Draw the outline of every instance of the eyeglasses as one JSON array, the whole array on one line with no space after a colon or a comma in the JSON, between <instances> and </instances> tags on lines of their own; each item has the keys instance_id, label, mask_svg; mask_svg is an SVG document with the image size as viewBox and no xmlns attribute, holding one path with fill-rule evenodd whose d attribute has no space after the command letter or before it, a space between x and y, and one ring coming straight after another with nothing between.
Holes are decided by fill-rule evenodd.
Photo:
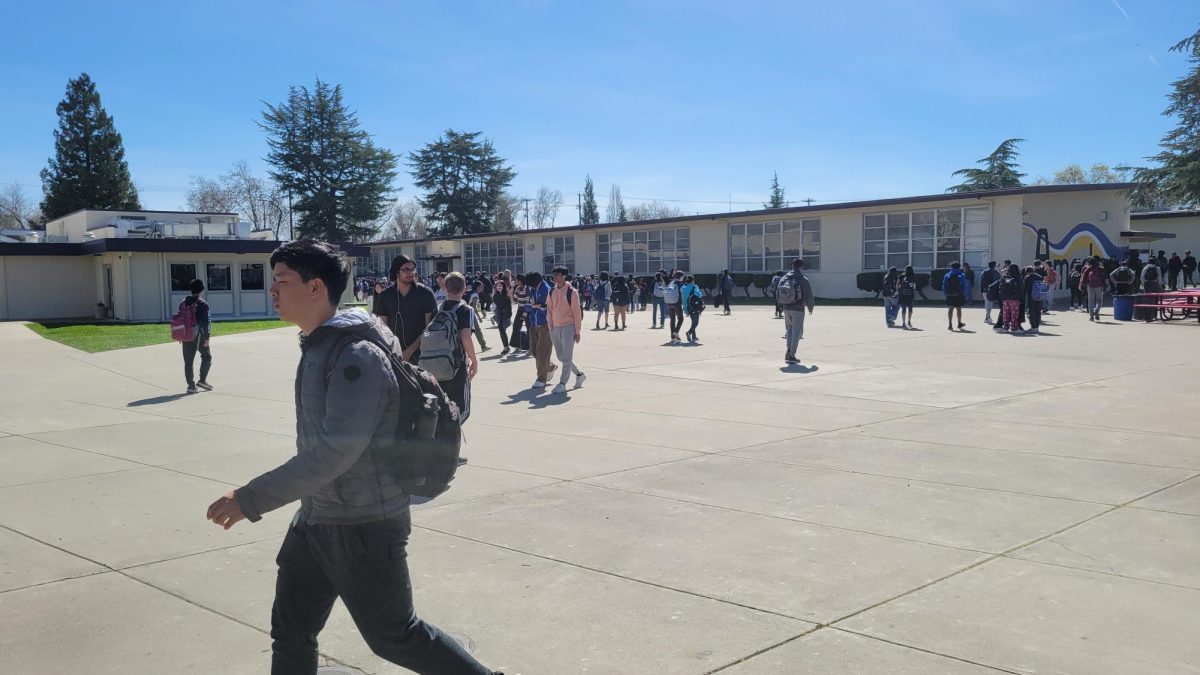
<instances>
[{"instance_id":1,"label":"eyeglasses","mask_svg":"<svg viewBox=\"0 0 1200 675\"><path fill-rule=\"evenodd\" d=\"M409 273L415 273L416 269L415 267L403 267L398 269L400 272Z\"/></svg>"}]
</instances>

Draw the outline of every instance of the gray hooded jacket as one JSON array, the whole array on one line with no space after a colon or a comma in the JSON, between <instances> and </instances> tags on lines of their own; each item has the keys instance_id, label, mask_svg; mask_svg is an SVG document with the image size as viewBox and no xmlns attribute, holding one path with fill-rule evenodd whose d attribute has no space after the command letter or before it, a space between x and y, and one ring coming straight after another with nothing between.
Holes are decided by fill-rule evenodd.
<instances>
[{"instance_id":1,"label":"gray hooded jacket","mask_svg":"<svg viewBox=\"0 0 1200 675\"><path fill-rule=\"evenodd\" d=\"M401 515L409 508L409 497L393 477L376 462L371 449L393 440L399 417L399 388L387 356L375 346L362 340L345 345L331 370L328 363L331 348L346 334L372 335L394 345L392 333L380 329L368 313L356 309L344 311L303 339L295 386L297 429L297 454L279 467L257 477L235 492L239 506L248 519L256 522L264 514L299 499L307 521L314 524L361 524Z\"/></svg>"}]
</instances>

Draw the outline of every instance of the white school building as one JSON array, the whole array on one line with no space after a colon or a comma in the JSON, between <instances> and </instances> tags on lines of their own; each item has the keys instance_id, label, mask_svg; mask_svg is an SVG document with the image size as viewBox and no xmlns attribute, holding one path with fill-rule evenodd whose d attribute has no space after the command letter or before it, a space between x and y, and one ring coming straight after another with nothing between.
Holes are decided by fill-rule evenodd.
<instances>
[{"instance_id":1,"label":"white school building","mask_svg":"<svg viewBox=\"0 0 1200 675\"><path fill-rule=\"evenodd\" d=\"M1151 221L1132 218L1125 194L1128 184L1028 186L983 192L943 194L745 212L719 213L654 220L400 241L372 242L370 259L360 259L360 271L386 274L390 260L401 252L416 259L423 274L438 271L549 271L552 266L563 263L575 273L593 274L605 271L647 275L664 268L711 274L727 269L734 273L768 274L790 268L791 259L803 256L816 296L827 298L860 298L868 295L858 288L858 275L911 265L919 272L948 268L953 261L967 262L978 271L990 260L1030 262L1036 257L1067 260L1092 255L1117 258L1131 248L1163 248L1168 232L1141 236ZM1171 221L1170 227L1179 230L1179 243L1196 240L1197 226Z\"/></svg>"}]
</instances>

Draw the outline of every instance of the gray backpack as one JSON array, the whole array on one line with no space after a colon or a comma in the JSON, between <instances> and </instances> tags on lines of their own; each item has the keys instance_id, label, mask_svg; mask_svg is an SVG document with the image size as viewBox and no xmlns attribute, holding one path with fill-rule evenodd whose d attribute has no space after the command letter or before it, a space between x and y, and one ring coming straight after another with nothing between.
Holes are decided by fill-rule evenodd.
<instances>
[{"instance_id":1,"label":"gray backpack","mask_svg":"<svg viewBox=\"0 0 1200 675\"><path fill-rule=\"evenodd\" d=\"M421 339L419 366L428 372L440 382L449 381L457 375L465 360L460 335L460 327L457 320L457 308L465 303L461 303L450 309L439 309L426 328Z\"/></svg>"},{"instance_id":2,"label":"gray backpack","mask_svg":"<svg viewBox=\"0 0 1200 675\"><path fill-rule=\"evenodd\" d=\"M798 275L794 272L789 272L779 279L776 289L776 301L781 305L789 305L801 302L804 298Z\"/></svg>"}]
</instances>

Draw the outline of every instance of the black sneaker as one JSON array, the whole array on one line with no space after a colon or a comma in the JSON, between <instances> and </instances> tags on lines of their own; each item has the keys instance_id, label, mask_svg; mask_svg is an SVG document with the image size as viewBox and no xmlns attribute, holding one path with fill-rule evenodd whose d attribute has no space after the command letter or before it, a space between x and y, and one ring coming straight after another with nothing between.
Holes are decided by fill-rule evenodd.
<instances>
[{"instance_id":1,"label":"black sneaker","mask_svg":"<svg viewBox=\"0 0 1200 675\"><path fill-rule=\"evenodd\" d=\"M199 380L196 384L199 388L209 391L213 390L213 386L203 380Z\"/></svg>"}]
</instances>

